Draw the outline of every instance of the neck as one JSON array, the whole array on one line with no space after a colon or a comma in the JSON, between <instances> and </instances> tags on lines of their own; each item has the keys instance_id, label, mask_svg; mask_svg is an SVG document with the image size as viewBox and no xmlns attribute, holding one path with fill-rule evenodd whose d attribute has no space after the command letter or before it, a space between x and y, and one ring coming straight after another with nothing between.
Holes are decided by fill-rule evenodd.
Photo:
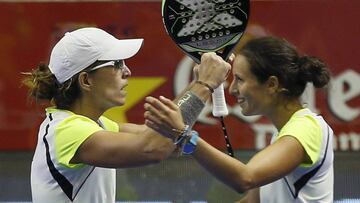
<instances>
[{"instance_id":1,"label":"neck","mask_svg":"<svg viewBox=\"0 0 360 203\"><path fill-rule=\"evenodd\" d=\"M76 100L72 106L71 105L70 110L76 114L82 115L87 117L97 122L99 118L99 117L106 111L100 108L92 102L91 102L84 98L79 98L81 99Z\"/></svg>"},{"instance_id":2,"label":"neck","mask_svg":"<svg viewBox=\"0 0 360 203\"><path fill-rule=\"evenodd\" d=\"M274 124L278 131L280 131L282 127L286 124L294 113L299 110L303 108L299 100L293 100L295 101L291 101L285 104L281 104L276 106L271 113L270 112L267 116L272 122Z\"/></svg>"}]
</instances>

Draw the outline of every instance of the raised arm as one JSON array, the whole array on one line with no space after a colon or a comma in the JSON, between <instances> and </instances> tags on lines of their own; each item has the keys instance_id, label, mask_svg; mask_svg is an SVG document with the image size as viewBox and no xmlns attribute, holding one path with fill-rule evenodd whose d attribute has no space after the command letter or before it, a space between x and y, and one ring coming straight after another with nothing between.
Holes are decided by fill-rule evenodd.
<instances>
[{"instance_id":1,"label":"raised arm","mask_svg":"<svg viewBox=\"0 0 360 203\"><path fill-rule=\"evenodd\" d=\"M199 139L195 153L193 155L198 162L212 174L223 182L239 192L243 192L269 183L283 177L299 165L305 158L305 152L301 145L294 137L289 136L285 136L258 153L246 164L243 163L238 160L228 156L210 145L203 140Z\"/></svg>"},{"instance_id":2,"label":"raised arm","mask_svg":"<svg viewBox=\"0 0 360 203\"><path fill-rule=\"evenodd\" d=\"M141 166L156 163L167 158L172 153L175 148L171 139L159 135L154 131L149 128L142 126L142 130L139 130L137 134L120 132L118 133L106 131L99 131L94 133L86 140L80 146L71 162L72 163L83 163L103 167L110 167L121 168Z\"/></svg>"},{"instance_id":3,"label":"raised arm","mask_svg":"<svg viewBox=\"0 0 360 203\"><path fill-rule=\"evenodd\" d=\"M272 182L286 175L300 164L306 159L305 152L302 146L297 139L291 136L284 136L258 153L246 164L234 158L229 156L210 145L201 138L197 139L197 145L195 150L193 156L202 166L220 180L234 189L239 192L244 192ZM166 98L147 98L146 110L148 110L145 116L148 121L149 126L158 126L153 129L159 128L164 129L179 128L184 124L181 120L181 114L177 113L176 105ZM178 115L178 119L174 119L174 115Z\"/></svg>"},{"instance_id":4,"label":"raised arm","mask_svg":"<svg viewBox=\"0 0 360 203\"><path fill-rule=\"evenodd\" d=\"M82 143L77 152L71 161L73 163L84 163L92 165L107 167L132 167L156 163L166 158L172 153L175 148L173 142L174 137L168 138L159 135L159 133L143 125L127 124L120 125L120 133L115 133L104 131L100 131L93 134L86 140ZM221 84L226 78L231 66L214 53L203 54L201 63L196 71L199 75L198 79L214 88ZM188 98L188 94L192 94L194 99L196 99L198 104L203 104L211 95L207 86L196 83L190 85L184 95L180 96L180 100L184 101ZM181 129L185 126L183 123L175 128ZM195 122L196 117L192 117L190 122ZM189 111L189 108L183 111ZM198 109L199 113L202 109Z\"/></svg>"}]
</instances>

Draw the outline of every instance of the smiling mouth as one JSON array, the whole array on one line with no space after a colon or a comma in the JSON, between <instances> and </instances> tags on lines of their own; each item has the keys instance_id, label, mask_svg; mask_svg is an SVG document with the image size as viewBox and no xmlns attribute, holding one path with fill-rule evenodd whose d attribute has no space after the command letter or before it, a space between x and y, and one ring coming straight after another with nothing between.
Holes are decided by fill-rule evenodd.
<instances>
[{"instance_id":1,"label":"smiling mouth","mask_svg":"<svg viewBox=\"0 0 360 203\"><path fill-rule=\"evenodd\" d=\"M240 103L238 104L245 102L245 99L243 98L237 98L237 103Z\"/></svg>"}]
</instances>

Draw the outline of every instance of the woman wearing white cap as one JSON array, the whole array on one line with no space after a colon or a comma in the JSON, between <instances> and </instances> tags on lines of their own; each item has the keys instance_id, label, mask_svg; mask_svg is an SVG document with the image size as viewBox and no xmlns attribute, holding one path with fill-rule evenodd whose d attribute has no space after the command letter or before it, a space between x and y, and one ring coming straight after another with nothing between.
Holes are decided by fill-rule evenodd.
<instances>
[{"instance_id":1,"label":"woman wearing white cap","mask_svg":"<svg viewBox=\"0 0 360 203\"><path fill-rule=\"evenodd\" d=\"M118 124L101 115L108 109L125 103L127 79L131 74L129 68L125 65L124 60L134 56L142 46L143 40L139 39L119 40L101 29L95 28L83 28L66 34L54 47L51 54L49 65L41 64L26 77L24 82L30 89L30 94L38 100L50 100L53 107L46 108L46 117L39 128L38 140L31 168L31 185L33 202L37 203L62 202L87 202L98 203L115 202L115 168L135 167L159 162L169 156L175 148L174 140L161 136L144 125L126 124ZM203 81L215 87L224 82L231 65L214 54L210 53L203 56L202 63L199 67L199 74ZM201 105L209 98L210 93L205 84L194 83L188 89L186 100L182 100L185 108ZM193 122L199 112L191 110L189 119ZM184 133L184 129L177 129L174 133ZM184 109L185 113L191 109Z\"/></svg>"}]
</instances>

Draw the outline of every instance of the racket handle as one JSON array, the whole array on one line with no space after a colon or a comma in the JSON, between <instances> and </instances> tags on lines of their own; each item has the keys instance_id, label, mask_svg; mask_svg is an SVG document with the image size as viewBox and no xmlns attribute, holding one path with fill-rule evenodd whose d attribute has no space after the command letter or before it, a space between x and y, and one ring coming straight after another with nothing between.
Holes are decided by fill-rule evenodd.
<instances>
[{"instance_id":1,"label":"racket handle","mask_svg":"<svg viewBox=\"0 0 360 203\"><path fill-rule=\"evenodd\" d=\"M213 116L218 117L224 116L228 115L228 111L226 102L225 98L224 89L224 87L222 83L220 86L216 88L212 94L213 107L213 111L212 112Z\"/></svg>"}]
</instances>

